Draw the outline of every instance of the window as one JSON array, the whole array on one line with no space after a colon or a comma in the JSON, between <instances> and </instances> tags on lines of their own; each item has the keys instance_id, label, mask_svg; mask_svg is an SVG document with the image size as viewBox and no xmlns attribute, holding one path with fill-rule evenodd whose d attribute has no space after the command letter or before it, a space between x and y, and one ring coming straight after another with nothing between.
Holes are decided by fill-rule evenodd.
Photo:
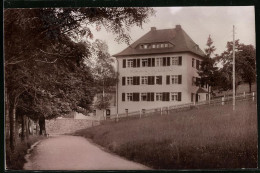
<instances>
[{"instance_id":1,"label":"window","mask_svg":"<svg viewBox=\"0 0 260 173\"><path fill-rule=\"evenodd\" d=\"M199 70L200 66L200 61L198 60L196 60L196 69Z\"/></svg>"},{"instance_id":2,"label":"window","mask_svg":"<svg viewBox=\"0 0 260 173\"><path fill-rule=\"evenodd\" d=\"M152 44L152 48L156 48L156 45L154 44Z\"/></svg>"},{"instance_id":3,"label":"window","mask_svg":"<svg viewBox=\"0 0 260 173\"><path fill-rule=\"evenodd\" d=\"M128 59L127 62L127 67L133 67L133 59Z\"/></svg>"},{"instance_id":4,"label":"window","mask_svg":"<svg viewBox=\"0 0 260 173\"><path fill-rule=\"evenodd\" d=\"M143 49L144 47L144 45L140 45L140 49Z\"/></svg>"},{"instance_id":5,"label":"window","mask_svg":"<svg viewBox=\"0 0 260 173\"><path fill-rule=\"evenodd\" d=\"M141 93L141 101L147 101L147 93Z\"/></svg>"},{"instance_id":6,"label":"window","mask_svg":"<svg viewBox=\"0 0 260 173\"><path fill-rule=\"evenodd\" d=\"M157 44L157 48L160 48L160 44Z\"/></svg>"},{"instance_id":7,"label":"window","mask_svg":"<svg viewBox=\"0 0 260 173\"><path fill-rule=\"evenodd\" d=\"M148 59L142 59L142 67L148 67Z\"/></svg>"},{"instance_id":8,"label":"window","mask_svg":"<svg viewBox=\"0 0 260 173\"><path fill-rule=\"evenodd\" d=\"M178 92L172 92L171 95L171 100L174 101L178 101Z\"/></svg>"},{"instance_id":9,"label":"window","mask_svg":"<svg viewBox=\"0 0 260 173\"><path fill-rule=\"evenodd\" d=\"M172 75L171 78L172 76L171 80L172 78L172 84L178 84L178 75Z\"/></svg>"},{"instance_id":10,"label":"window","mask_svg":"<svg viewBox=\"0 0 260 173\"><path fill-rule=\"evenodd\" d=\"M195 60L196 59L192 58L192 67L196 66L193 64L195 64Z\"/></svg>"},{"instance_id":11,"label":"window","mask_svg":"<svg viewBox=\"0 0 260 173\"><path fill-rule=\"evenodd\" d=\"M156 76L156 84L162 84L162 76Z\"/></svg>"},{"instance_id":12,"label":"window","mask_svg":"<svg viewBox=\"0 0 260 173\"><path fill-rule=\"evenodd\" d=\"M128 114L128 109L125 109L126 114Z\"/></svg>"},{"instance_id":13,"label":"window","mask_svg":"<svg viewBox=\"0 0 260 173\"><path fill-rule=\"evenodd\" d=\"M148 45L144 45L144 49L147 49L148 47Z\"/></svg>"},{"instance_id":14,"label":"window","mask_svg":"<svg viewBox=\"0 0 260 173\"><path fill-rule=\"evenodd\" d=\"M156 58L156 66L162 66L163 64L163 58Z\"/></svg>"},{"instance_id":15,"label":"window","mask_svg":"<svg viewBox=\"0 0 260 173\"><path fill-rule=\"evenodd\" d=\"M133 77L127 77L127 85L133 85Z\"/></svg>"},{"instance_id":16,"label":"window","mask_svg":"<svg viewBox=\"0 0 260 173\"><path fill-rule=\"evenodd\" d=\"M127 93L127 101L133 101L133 93Z\"/></svg>"},{"instance_id":17,"label":"window","mask_svg":"<svg viewBox=\"0 0 260 173\"><path fill-rule=\"evenodd\" d=\"M164 48L164 44L161 44L161 48Z\"/></svg>"},{"instance_id":18,"label":"window","mask_svg":"<svg viewBox=\"0 0 260 173\"><path fill-rule=\"evenodd\" d=\"M165 42L164 47L168 47L168 43L166 43Z\"/></svg>"},{"instance_id":19,"label":"window","mask_svg":"<svg viewBox=\"0 0 260 173\"><path fill-rule=\"evenodd\" d=\"M148 84L148 76L142 76L141 79L141 84L144 85Z\"/></svg>"},{"instance_id":20,"label":"window","mask_svg":"<svg viewBox=\"0 0 260 173\"><path fill-rule=\"evenodd\" d=\"M163 93L156 93L156 101L162 101L163 95Z\"/></svg>"},{"instance_id":21,"label":"window","mask_svg":"<svg viewBox=\"0 0 260 173\"><path fill-rule=\"evenodd\" d=\"M177 57L172 57L172 65L179 65L179 58Z\"/></svg>"},{"instance_id":22,"label":"window","mask_svg":"<svg viewBox=\"0 0 260 173\"><path fill-rule=\"evenodd\" d=\"M192 84L193 86L196 85L196 77L192 77Z\"/></svg>"}]
</instances>

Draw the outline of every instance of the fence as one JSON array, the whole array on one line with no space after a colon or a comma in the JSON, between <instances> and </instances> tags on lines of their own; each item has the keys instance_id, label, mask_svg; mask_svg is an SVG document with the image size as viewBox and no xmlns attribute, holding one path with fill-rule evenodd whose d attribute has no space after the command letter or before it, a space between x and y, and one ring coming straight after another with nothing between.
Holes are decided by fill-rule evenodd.
<instances>
[{"instance_id":1,"label":"fence","mask_svg":"<svg viewBox=\"0 0 260 173\"><path fill-rule=\"evenodd\" d=\"M110 116L110 119L105 120L107 121L117 121L126 119L139 118L145 117L153 115L162 115L169 114L173 112L175 112L193 109L198 109L207 106L222 105L230 103L232 103L233 99L233 97L229 95L221 97L220 97L209 100L197 102L193 102L185 104L169 106L161 107L150 109L145 109L138 111L123 113L117 115L115 114ZM242 93L236 94L235 99L236 101L249 100L256 100L256 94L255 92L249 93L244 93L246 92Z\"/></svg>"}]
</instances>

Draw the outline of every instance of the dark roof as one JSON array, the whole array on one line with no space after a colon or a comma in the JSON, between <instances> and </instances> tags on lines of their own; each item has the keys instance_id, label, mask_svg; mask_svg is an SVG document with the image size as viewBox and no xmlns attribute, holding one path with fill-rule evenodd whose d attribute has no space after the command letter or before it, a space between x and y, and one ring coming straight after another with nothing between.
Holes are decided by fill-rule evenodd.
<instances>
[{"instance_id":1,"label":"dark roof","mask_svg":"<svg viewBox=\"0 0 260 173\"><path fill-rule=\"evenodd\" d=\"M114 55L113 56L117 57L130 55L134 55L155 54L167 53L186 52L191 52L195 54L200 56L204 56L204 53L198 46L187 34L181 27L180 25L176 25L176 28L170 29L166 29L158 30L154 27L147 33L132 44L122 51L121 52ZM144 49L140 49L137 47L139 44L146 43L166 43L164 42L168 42L174 45L173 47L167 48L158 48Z\"/></svg>"},{"instance_id":2,"label":"dark roof","mask_svg":"<svg viewBox=\"0 0 260 173\"><path fill-rule=\"evenodd\" d=\"M207 91L201 88L199 88L196 93L209 93Z\"/></svg>"}]
</instances>

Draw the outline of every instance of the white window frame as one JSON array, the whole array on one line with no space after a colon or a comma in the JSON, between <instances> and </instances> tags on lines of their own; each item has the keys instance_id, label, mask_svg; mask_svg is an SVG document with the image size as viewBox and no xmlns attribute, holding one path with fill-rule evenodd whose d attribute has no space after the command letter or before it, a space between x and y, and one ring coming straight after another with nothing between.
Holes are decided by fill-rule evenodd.
<instances>
[{"instance_id":1,"label":"white window frame","mask_svg":"<svg viewBox=\"0 0 260 173\"><path fill-rule=\"evenodd\" d=\"M127 77L127 85L133 85L133 77Z\"/></svg>"},{"instance_id":2,"label":"white window frame","mask_svg":"<svg viewBox=\"0 0 260 173\"><path fill-rule=\"evenodd\" d=\"M156 93L156 101L162 101L163 95L163 93Z\"/></svg>"},{"instance_id":3,"label":"white window frame","mask_svg":"<svg viewBox=\"0 0 260 173\"><path fill-rule=\"evenodd\" d=\"M178 82L178 75L171 75L171 83L174 84L178 84L179 80Z\"/></svg>"},{"instance_id":4,"label":"white window frame","mask_svg":"<svg viewBox=\"0 0 260 173\"><path fill-rule=\"evenodd\" d=\"M146 101L147 101L147 97L147 93L141 93L141 101ZM146 99L144 100L143 97L145 97Z\"/></svg>"},{"instance_id":5,"label":"white window frame","mask_svg":"<svg viewBox=\"0 0 260 173\"><path fill-rule=\"evenodd\" d=\"M178 101L178 92L171 92L171 101Z\"/></svg>"},{"instance_id":6,"label":"white window frame","mask_svg":"<svg viewBox=\"0 0 260 173\"><path fill-rule=\"evenodd\" d=\"M148 49L148 45L146 43L144 46L144 49Z\"/></svg>"},{"instance_id":7,"label":"white window frame","mask_svg":"<svg viewBox=\"0 0 260 173\"><path fill-rule=\"evenodd\" d=\"M144 59L142 59L142 67L148 67L148 59L146 58Z\"/></svg>"},{"instance_id":8,"label":"white window frame","mask_svg":"<svg viewBox=\"0 0 260 173\"><path fill-rule=\"evenodd\" d=\"M155 82L156 84L160 84L160 81L159 83L160 79L160 76L155 76Z\"/></svg>"},{"instance_id":9,"label":"white window frame","mask_svg":"<svg viewBox=\"0 0 260 173\"><path fill-rule=\"evenodd\" d=\"M158 67L163 65L163 58L161 56L160 58L156 58L155 62L156 60L156 64L154 64Z\"/></svg>"},{"instance_id":10,"label":"white window frame","mask_svg":"<svg viewBox=\"0 0 260 173\"><path fill-rule=\"evenodd\" d=\"M179 58L177 57L171 57L171 60L172 64L170 65L179 65Z\"/></svg>"},{"instance_id":11,"label":"white window frame","mask_svg":"<svg viewBox=\"0 0 260 173\"><path fill-rule=\"evenodd\" d=\"M127 67L129 68L133 67L133 59L127 59Z\"/></svg>"},{"instance_id":12,"label":"white window frame","mask_svg":"<svg viewBox=\"0 0 260 173\"><path fill-rule=\"evenodd\" d=\"M143 85L147 85L148 83L148 76L141 76L141 84Z\"/></svg>"},{"instance_id":13,"label":"white window frame","mask_svg":"<svg viewBox=\"0 0 260 173\"><path fill-rule=\"evenodd\" d=\"M127 101L133 101L133 93L127 93Z\"/></svg>"},{"instance_id":14,"label":"white window frame","mask_svg":"<svg viewBox=\"0 0 260 173\"><path fill-rule=\"evenodd\" d=\"M156 44L152 44L152 48L156 48Z\"/></svg>"}]
</instances>

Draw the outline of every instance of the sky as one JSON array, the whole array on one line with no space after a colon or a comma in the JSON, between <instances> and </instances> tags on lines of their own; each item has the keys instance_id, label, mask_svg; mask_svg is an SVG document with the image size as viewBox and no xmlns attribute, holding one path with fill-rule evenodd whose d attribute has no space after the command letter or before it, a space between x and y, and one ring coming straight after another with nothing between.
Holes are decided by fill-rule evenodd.
<instances>
[{"instance_id":1,"label":"sky","mask_svg":"<svg viewBox=\"0 0 260 173\"><path fill-rule=\"evenodd\" d=\"M132 27L130 32L131 40L130 45L132 43L145 34L150 31L150 27L155 27L158 29L164 29L175 28L176 25L181 25L183 30L195 41L203 51L206 47L207 37L210 35L214 42L213 44L216 48L215 54L221 54L225 50L227 41L232 41L233 37L233 25L235 25L235 39L239 39L241 43L247 44L251 44L255 46L255 14L253 6L225 6L223 7L220 6L216 7L160 7L154 8L156 12L155 16L151 16L148 22L144 24L142 28L138 27ZM106 32L103 27L99 32L95 31L93 32L94 36L94 39L100 39L104 41L108 44L109 48L109 53L112 55L120 52L128 46L125 42L120 44L115 41L115 35Z\"/></svg>"}]
</instances>

